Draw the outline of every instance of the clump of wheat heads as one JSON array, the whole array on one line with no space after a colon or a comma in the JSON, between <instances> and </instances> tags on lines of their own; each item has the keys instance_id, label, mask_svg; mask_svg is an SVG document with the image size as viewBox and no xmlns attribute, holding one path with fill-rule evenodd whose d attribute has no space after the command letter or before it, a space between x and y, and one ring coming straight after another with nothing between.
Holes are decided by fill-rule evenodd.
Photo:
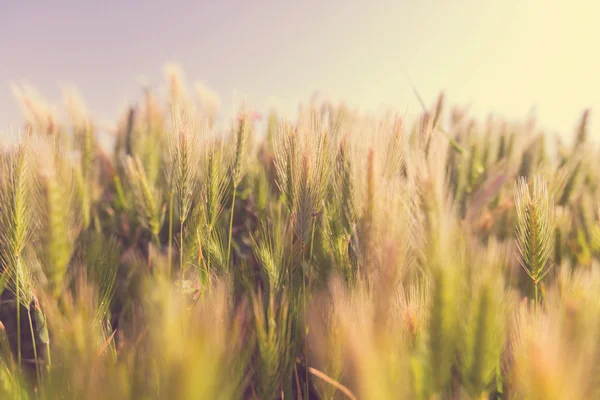
<instances>
[{"instance_id":1,"label":"clump of wheat heads","mask_svg":"<svg viewBox=\"0 0 600 400\"><path fill-rule=\"evenodd\" d=\"M536 306L539 301L538 296L539 284L549 271L551 267L549 257L552 250L554 227L554 207L553 202L549 195L546 181L539 176L535 176L531 190L524 176L519 179L515 193L515 204L517 215L516 235L520 263L533 282L535 294Z\"/></svg>"},{"instance_id":2,"label":"clump of wheat heads","mask_svg":"<svg viewBox=\"0 0 600 400\"><path fill-rule=\"evenodd\" d=\"M231 211L229 223L229 228L226 263L229 264L231 251L233 223L237 190L247 171L247 160L252 140L251 129L253 114L247 109L243 109L240 113L236 120L237 123L234 140L234 150L233 163L231 167L231 180L233 189L232 196Z\"/></svg>"},{"instance_id":3,"label":"clump of wheat heads","mask_svg":"<svg viewBox=\"0 0 600 400\"><path fill-rule=\"evenodd\" d=\"M9 152L0 166L0 264L4 285L16 299L16 322L17 362L21 367L22 357L21 330L21 306L28 308L32 298L33 281L31 271L25 264L24 253L33 232L33 214L31 206L31 189L30 162L27 144L21 143Z\"/></svg>"},{"instance_id":4,"label":"clump of wheat heads","mask_svg":"<svg viewBox=\"0 0 600 400\"><path fill-rule=\"evenodd\" d=\"M136 157L127 156L125 160L126 171L128 180L132 188L139 215L140 222L151 234L156 245L160 245L159 234L165 215L165 209L163 205L162 193L160 189L152 185L149 181L144 167L140 159Z\"/></svg>"},{"instance_id":5,"label":"clump of wheat heads","mask_svg":"<svg viewBox=\"0 0 600 400\"><path fill-rule=\"evenodd\" d=\"M212 143L203 136L202 144L203 150L199 158L197 168L202 183L199 187L195 205L191 213L187 238L190 257L196 257L196 267L202 282L206 283L210 275L214 258L220 258L222 241L221 227L219 220L223 210L228 188L229 178L227 167L229 163L222 138L216 143ZM225 254L222 261L216 264L224 266Z\"/></svg>"},{"instance_id":6,"label":"clump of wheat heads","mask_svg":"<svg viewBox=\"0 0 600 400\"><path fill-rule=\"evenodd\" d=\"M292 341L293 327L293 319L288 309L289 305L286 298L285 292L280 293L269 292L268 299L265 301L260 290L257 295L252 295L252 302L254 314L258 353L258 369L260 373L257 388L260 399L277 399L281 392L284 380L290 376L294 362Z\"/></svg>"},{"instance_id":7,"label":"clump of wheat heads","mask_svg":"<svg viewBox=\"0 0 600 400\"><path fill-rule=\"evenodd\" d=\"M41 241L40 258L47 281L49 290L55 298L58 298L63 290L69 264L78 232L76 220L73 210L73 193L74 189L73 170L66 155L67 151L62 147L39 138L41 146L36 153L38 160L37 176L39 188L39 207L38 214L40 221L40 233Z\"/></svg>"},{"instance_id":8,"label":"clump of wheat heads","mask_svg":"<svg viewBox=\"0 0 600 400\"><path fill-rule=\"evenodd\" d=\"M180 231L180 269L182 273L185 272L184 257L184 242L183 237L184 225L191 211L193 197L197 181L195 168L197 164L194 159L197 155L196 137L195 132L190 120L186 116L179 113L175 112L173 116L174 132L170 147L171 165L168 171L170 177L170 181L173 188L177 207L179 215Z\"/></svg>"}]
</instances>

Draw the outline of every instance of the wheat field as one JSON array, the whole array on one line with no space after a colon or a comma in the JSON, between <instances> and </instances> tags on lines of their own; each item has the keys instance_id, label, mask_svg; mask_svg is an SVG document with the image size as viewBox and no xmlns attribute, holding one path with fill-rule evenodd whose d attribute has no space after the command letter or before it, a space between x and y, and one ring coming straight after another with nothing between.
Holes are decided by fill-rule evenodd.
<instances>
[{"instance_id":1,"label":"wheat field","mask_svg":"<svg viewBox=\"0 0 600 400\"><path fill-rule=\"evenodd\" d=\"M302 104L297 120L288 121L273 113L264 117L265 128L259 131L256 112L243 106L226 128L217 127L218 105L207 89L189 92L177 74L169 74L166 99L147 91L142 103L124 112L110 146L101 146L98 129L78 94L64 93L68 118L61 119L30 87L13 88L26 120L17 144L0 146L0 398L10 399L600 399L600 242L598 152L589 140L588 113L584 111L572 144L557 144L531 120L515 123L496 118L478 122L461 109L447 106L443 95L415 121L394 113L375 118L326 101Z\"/></svg>"}]
</instances>

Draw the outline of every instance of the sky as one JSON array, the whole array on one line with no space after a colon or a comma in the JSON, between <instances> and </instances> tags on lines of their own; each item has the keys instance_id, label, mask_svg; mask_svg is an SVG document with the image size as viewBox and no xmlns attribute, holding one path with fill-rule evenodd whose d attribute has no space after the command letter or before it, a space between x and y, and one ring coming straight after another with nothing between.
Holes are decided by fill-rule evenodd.
<instances>
[{"instance_id":1,"label":"sky","mask_svg":"<svg viewBox=\"0 0 600 400\"><path fill-rule=\"evenodd\" d=\"M450 103L467 106L482 119L490 112L512 119L525 119L533 109L541 125L570 137L584 108L591 108L592 133L600 134L596 115L600 113L600 24L595 20L600 8L593 0L556 1L552 0L461 0L451 1L357 0L250 1L232 0L210 1L173 0L137 1L35 1L1 0L0 5L0 128L0 142L21 126L22 118L9 83L30 83L52 103L59 105L63 85L76 85L96 120L111 125L122 112L126 105L141 98L141 78L153 85L162 85L164 64L175 62L182 66L190 83L200 79L221 96L224 114L229 113L240 98L262 111L274 105L285 114L292 114L299 102L307 101L315 92L366 111L377 112L389 107L408 114L419 111L420 107L407 78L407 71L427 105L432 105L443 89Z\"/></svg>"}]
</instances>

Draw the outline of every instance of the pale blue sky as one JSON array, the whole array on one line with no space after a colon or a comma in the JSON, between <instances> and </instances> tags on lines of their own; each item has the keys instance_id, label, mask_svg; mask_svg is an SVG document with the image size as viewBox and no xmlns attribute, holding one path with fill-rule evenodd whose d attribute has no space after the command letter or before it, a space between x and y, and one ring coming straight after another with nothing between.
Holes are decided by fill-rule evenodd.
<instances>
[{"instance_id":1,"label":"pale blue sky","mask_svg":"<svg viewBox=\"0 0 600 400\"><path fill-rule=\"evenodd\" d=\"M202 80L221 96L225 113L229 112L235 92L260 109L274 103L289 113L316 91L366 110L378 110L385 105L416 112L419 107L402 70L407 69L427 102L431 104L443 88L452 102L472 105L473 111L482 116L491 111L513 118L524 118L534 105L542 124L571 134L583 108L592 107L592 124L600 110L600 57L598 49L600 7L593 1L508 0L408 1L377 0L287 1L138 1L28 1L6 0L0 4L0 130L19 126L22 118L10 90L9 81L28 81L53 103L60 104L60 84L76 84L93 113L100 121L113 122L125 104L140 97L139 76L147 76L151 83L161 83L164 63L179 62L190 81Z\"/></svg>"}]
</instances>

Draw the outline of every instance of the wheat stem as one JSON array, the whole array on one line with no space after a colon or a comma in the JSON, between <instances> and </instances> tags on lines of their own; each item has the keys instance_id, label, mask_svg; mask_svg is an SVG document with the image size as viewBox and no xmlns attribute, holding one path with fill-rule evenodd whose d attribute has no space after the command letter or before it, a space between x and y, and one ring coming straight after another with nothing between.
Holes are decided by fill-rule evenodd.
<instances>
[{"instance_id":1,"label":"wheat stem","mask_svg":"<svg viewBox=\"0 0 600 400\"><path fill-rule=\"evenodd\" d=\"M354 400L359 399L352 392L352 391L342 384L330 377L324 373L312 367L306 366L306 370L315 376L321 379L329 384L333 386L341 392L345 394L349 399Z\"/></svg>"},{"instance_id":2,"label":"wheat stem","mask_svg":"<svg viewBox=\"0 0 600 400\"><path fill-rule=\"evenodd\" d=\"M307 319L307 280L306 273L303 273L303 311L304 333L304 356L306 361L306 365L308 365L308 328L309 330ZM304 400L308 400L308 390L309 386L308 381L308 370L309 369L305 368L305 383ZM303 243L302 248L302 267L304 267L305 261L305 247Z\"/></svg>"},{"instance_id":3,"label":"wheat stem","mask_svg":"<svg viewBox=\"0 0 600 400\"><path fill-rule=\"evenodd\" d=\"M229 224L228 243L227 252L226 263L227 261L227 266L229 266L230 260L231 247L232 237L233 219L234 215L235 205L237 189L237 185L234 185L233 191L232 202L230 219Z\"/></svg>"},{"instance_id":4,"label":"wheat stem","mask_svg":"<svg viewBox=\"0 0 600 400\"><path fill-rule=\"evenodd\" d=\"M313 253L314 237L316 221L316 214L313 214L313 220L311 232L311 237L309 255L309 265L308 263L309 271L309 280L308 289L309 291L312 283L312 263ZM306 317L306 310L304 315L305 325L305 349L306 369L306 392L308 395L308 366L309 362L308 347L308 338L309 328L308 323ZM304 305L305 311L307 306L306 299L306 286L305 291Z\"/></svg>"},{"instance_id":5,"label":"wheat stem","mask_svg":"<svg viewBox=\"0 0 600 400\"><path fill-rule=\"evenodd\" d=\"M183 280L183 274L185 273L184 260L184 250L183 231L183 227L184 221L182 217L180 220L180 261L181 277Z\"/></svg>"},{"instance_id":6,"label":"wheat stem","mask_svg":"<svg viewBox=\"0 0 600 400\"><path fill-rule=\"evenodd\" d=\"M534 285L535 299L535 306L536 314L538 311L539 300L538 295L538 281L534 281Z\"/></svg>"},{"instance_id":7,"label":"wheat stem","mask_svg":"<svg viewBox=\"0 0 600 400\"><path fill-rule=\"evenodd\" d=\"M168 243L168 262L169 272L172 273L172 258L173 236L173 192L172 187L170 191L169 202L169 234Z\"/></svg>"},{"instance_id":8,"label":"wheat stem","mask_svg":"<svg viewBox=\"0 0 600 400\"><path fill-rule=\"evenodd\" d=\"M36 369L36 373L38 381L38 385L41 385L41 373L39 368L39 364L37 352L36 340L31 317L31 310L29 309L28 311L29 327L31 335L32 342L34 355L34 360Z\"/></svg>"},{"instance_id":9,"label":"wheat stem","mask_svg":"<svg viewBox=\"0 0 600 400\"><path fill-rule=\"evenodd\" d=\"M208 285L209 281L211 265L211 260L210 253L208 257L207 256L206 267L207 287L211 288L210 287L210 285ZM208 231L209 239L212 231L212 227L209 227ZM202 251L201 247L199 245L199 251Z\"/></svg>"},{"instance_id":10,"label":"wheat stem","mask_svg":"<svg viewBox=\"0 0 600 400\"><path fill-rule=\"evenodd\" d=\"M17 353L18 365L20 369L22 365L21 354L21 325L20 304L21 304L20 295L21 290L20 289L21 282L20 281L20 260L21 259L17 258L16 290L17 322Z\"/></svg>"},{"instance_id":11,"label":"wheat stem","mask_svg":"<svg viewBox=\"0 0 600 400\"><path fill-rule=\"evenodd\" d=\"M46 361L47 369L48 369L52 366L51 360L50 343L49 339L46 343ZM44 318L45 320L45 315Z\"/></svg>"}]
</instances>

